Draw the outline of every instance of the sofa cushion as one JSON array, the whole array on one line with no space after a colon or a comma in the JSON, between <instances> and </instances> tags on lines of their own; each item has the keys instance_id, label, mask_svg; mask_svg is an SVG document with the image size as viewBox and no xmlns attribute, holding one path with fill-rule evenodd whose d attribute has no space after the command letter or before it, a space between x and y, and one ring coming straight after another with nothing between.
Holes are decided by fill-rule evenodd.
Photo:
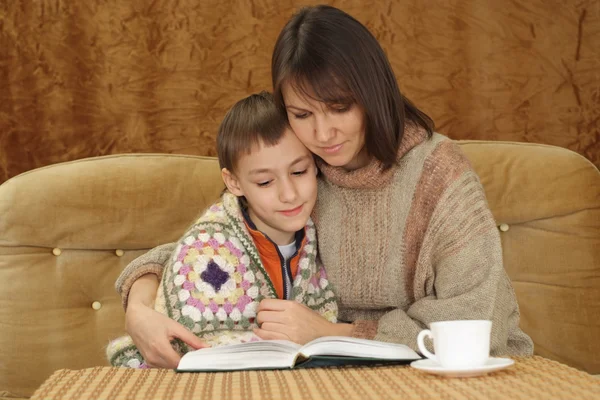
<instances>
[{"instance_id":1,"label":"sofa cushion","mask_svg":"<svg viewBox=\"0 0 600 400\"><path fill-rule=\"evenodd\" d=\"M534 341L536 354L560 361L592 373L600 373L600 277L600 173L592 163L578 154L562 148L539 144L481 141L461 141L461 147L471 161L483 184L489 204L500 229L504 258L504 265L513 283L521 312L521 327Z\"/></svg>"},{"instance_id":2,"label":"sofa cushion","mask_svg":"<svg viewBox=\"0 0 600 400\"><path fill-rule=\"evenodd\" d=\"M135 154L100 157L59 164L28 172L9 180L0 186L0 355L0 390L6 390L17 395L28 396L55 370L61 368L82 368L106 364L104 348L109 340L124 333L124 315L119 298L114 289L114 281L127 263L156 245L177 240L204 207L215 200L223 188L218 165L213 158L188 156Z\"/></svg>"}]
</instances>

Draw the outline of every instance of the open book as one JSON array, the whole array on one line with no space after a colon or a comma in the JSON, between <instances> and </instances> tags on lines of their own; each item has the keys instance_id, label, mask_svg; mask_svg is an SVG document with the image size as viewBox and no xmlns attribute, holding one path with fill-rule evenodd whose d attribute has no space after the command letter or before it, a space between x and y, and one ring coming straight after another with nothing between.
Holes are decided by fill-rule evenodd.
<instances>
[{"instance_id":1,"label":"open book","mask_svg":"<svg viewBox=\"0 0 600 400\"><path fill-rule=\"evenodd\" d=\"M269 369L282 369L340 365L393 364L403 364L421 358L416 352L404 345L347 337L330 336L316 339L302 346L290 341L278 340L258 341L196 350L188 353L183 356L176 370L180 372L203 371L219 371Z\"/></svg>"}]
</instances>

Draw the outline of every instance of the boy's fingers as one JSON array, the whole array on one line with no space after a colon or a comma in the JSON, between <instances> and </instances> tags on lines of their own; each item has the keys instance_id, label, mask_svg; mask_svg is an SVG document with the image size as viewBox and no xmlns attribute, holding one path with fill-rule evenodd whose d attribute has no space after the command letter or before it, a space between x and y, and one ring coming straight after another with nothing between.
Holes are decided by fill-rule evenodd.
<instances>
[{"instance_id":1,"label":"boy's fingers","mask_svg":"<svg viewBox=\"0 0 600 400\"><path fill-rule=\"evenodd\" d=\"M288 336L278 332L268 331L259 328L255 328L253 331L257 336L264 340L290 340Z\"/></svg>"},{"instance_id":2,"label":"boy's fingers","mask_svg":"<svg viewBox=\"0 0 600 400\"><path fill-rule=\"evenodd\" d=\"M287 334L288 330L286 326L280 323L266 322L261 325L260 329L266 332L271 332L275 334L282 335L286 337L289 341L289 337Z\"/></svg>"},{"instance_id":3,"label":"boy's fingers","mask_svg":"<svg viewBox=\"0 0 600 400\"><path fill-rule=\"evenodd\" d=\"M281 312L277 311L259 311L256 318L258 324L261 325L267 322L279 323L283 323L284 319L284 317Z\"/></svg>"},{"instance_id":4,"label":"boy's fingers","mask_svg":"<svg viewBox=\"0 0 600 400\"><path fill-rule=\"evenodd\" d=\"M277 299L263 299L259 304L258 311L268 310L273 311L282 311L286 309L289 301L285 300Z\"/></svg>"}]
</instances>

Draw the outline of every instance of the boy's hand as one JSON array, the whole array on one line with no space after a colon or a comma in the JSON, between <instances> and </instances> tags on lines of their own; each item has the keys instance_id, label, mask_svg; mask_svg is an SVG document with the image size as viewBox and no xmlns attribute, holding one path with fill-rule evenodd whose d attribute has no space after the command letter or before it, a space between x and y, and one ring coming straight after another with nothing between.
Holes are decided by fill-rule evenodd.
<instances>
[{"instance_id":1,"label":"boy's hand","mask_svg":"<svg viewBox=\"0 0 600 400\"><path fill-rule=\"evenodd\" d=\"M295 301L275 299L265 299L260 302L257 313L257 321L259 328L255 329L254 333L262 339L267 340L289 340L300 344L304 344L310 341L323 336L350 336L351 332L352 326L348 324L336 324L328 321L318 313Z\"/></svg>"},{"instance_id":2,"label":"boy's hand","mask_svg":"<svg viewBox=\"0 0 600 400\"><path fill-rule=\"evenodd\" d=\"M152 367L169 368L176 368L181 357L173 348L170 341L176 338L181 340L195 349L210 347L182 325L142 303L137 302L133 303L130 302L127 309L126 316L126 330L132 338L134 343L139 350L147 364Z\"/></svg>"}]
</instances>

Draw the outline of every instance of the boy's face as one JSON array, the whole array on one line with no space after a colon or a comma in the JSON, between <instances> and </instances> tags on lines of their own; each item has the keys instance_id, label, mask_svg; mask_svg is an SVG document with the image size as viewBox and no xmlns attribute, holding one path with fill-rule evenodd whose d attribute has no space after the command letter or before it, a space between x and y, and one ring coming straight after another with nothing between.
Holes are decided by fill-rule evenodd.
<instances>
[{"instance_id":1,"label":"boy's face","mask_svg":"<svg viewBox=\"0 0 600 400\"><path fill-rule=\"evenodd\" d=\"M239 159L234 173L225 169L222 171L223 178L229 190L236 196L245 196L248 203L250 217L258 229L267 235L278 245L286 245L293 241L294 233L305 226L316 202L317 190L316 167L311 153L288 128L278 144L271 147L266 147L262 144L252 149L251 153L242 155Z\"/></svg>"}]
</instances>

